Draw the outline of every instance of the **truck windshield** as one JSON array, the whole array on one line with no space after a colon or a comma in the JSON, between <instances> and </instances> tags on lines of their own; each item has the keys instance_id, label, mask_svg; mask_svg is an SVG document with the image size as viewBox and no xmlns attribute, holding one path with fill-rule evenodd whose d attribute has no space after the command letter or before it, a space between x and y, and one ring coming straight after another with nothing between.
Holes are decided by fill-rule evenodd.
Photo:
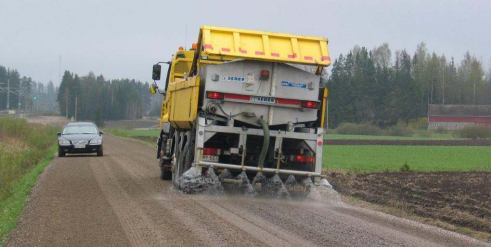
<instances>
[{"instance_id":1,"label":"truck windshield","mask_svg":"<svg viewBox=\"0 0 491 247\"><path fill-rule=\"evenodd\" d=\"M64 135L79 134L97 134L98 132L96 127L92 126L69 126L64 128L63 133Z\"/></svg>"}]
</instances>

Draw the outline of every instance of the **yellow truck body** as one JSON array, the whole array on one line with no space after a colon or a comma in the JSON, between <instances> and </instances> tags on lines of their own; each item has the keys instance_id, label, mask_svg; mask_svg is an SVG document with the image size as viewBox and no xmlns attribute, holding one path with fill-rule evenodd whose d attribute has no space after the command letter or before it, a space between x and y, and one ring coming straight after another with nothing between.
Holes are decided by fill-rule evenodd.
<instances>
[{"instance_id":1,"label":"yellow truck body","mask_svg":"<svg viewBox=\"0 0 491 247\"><path fill-rule=\"evenodd\" d=\"M267 32L207 26L203 26L200 31L200 38L199 43L201 47L200 55L201 59L216 60L251 59L277 62L307 64L312 65L327 66L331 63L327 45L327 39L322 37L302 36L280 33Z\"/></svg>"},{"instance_id":2,"label":"yellow truck body","mask_svg":"<svg viewBox=\"0 0 491 247\"><path fill-rule=\"evenodd\" d=\"M161 116L161 123L169 123L176 129L190 129L197 116L200 91L199 68L208 64L215 64L240 59L265 61L283 63L291 63L317 66L317 73L331 63L326 38L321 37L305 36L229 28L206 26L201 26L200 33L197 46L190 50L179 50L173 57L168 77L165 101L163 102ZM326 100L328 92L322 100ZM323 101L323 111L326 106Z\"/></svg>"}]
</instances>

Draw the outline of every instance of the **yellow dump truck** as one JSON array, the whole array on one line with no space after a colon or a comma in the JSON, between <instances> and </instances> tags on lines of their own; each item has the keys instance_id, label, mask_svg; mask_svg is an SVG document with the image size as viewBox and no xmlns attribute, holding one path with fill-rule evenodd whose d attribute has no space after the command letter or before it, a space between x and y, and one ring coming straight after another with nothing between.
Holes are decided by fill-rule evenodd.
<instances>
[{"instance_id":1,"label":"yellow dump truck","mask_svg":"<svg viewBox=\"0 0 491 247\"><path fill-rule=\"evenodd\" d=\"M157 155L160 161L161 179L172 179L174 185L185 192L191 193L206 190L221 190L225 187L231 187L250 193L289 193L300 190L308 190L311 185L320 183L322 166L323 136L326 114L328 92L321 82L321 72L331 63L326 38L207 26L201 26L197 43L189 50L179 49L169 63L164 88L158 88L156 82L150 90L164 95L161 116L162 131L159 138ZM161 62L153 66L153 81L161 80Z\"/></svg>"}]
</instances>

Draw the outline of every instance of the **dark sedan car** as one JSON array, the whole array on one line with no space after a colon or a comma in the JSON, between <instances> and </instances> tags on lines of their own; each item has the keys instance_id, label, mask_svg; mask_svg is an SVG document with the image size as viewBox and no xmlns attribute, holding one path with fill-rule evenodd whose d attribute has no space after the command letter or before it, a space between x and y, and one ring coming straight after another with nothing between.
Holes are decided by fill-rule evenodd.
<instances>
[{"instance_id":1,"label":"dark sedan car","mask_svg":"<svg viewBox=\"0 0 491 247\"><path fill-rule=\"evenodd\" d=\"M103 132L98 130L97 126L95 124L87 122L73 122L66 125L61 133L58 133L58 153L59 157L64 157L68 153L95 153L99 156L103 156Z\"/></svg>"}]
</instances>

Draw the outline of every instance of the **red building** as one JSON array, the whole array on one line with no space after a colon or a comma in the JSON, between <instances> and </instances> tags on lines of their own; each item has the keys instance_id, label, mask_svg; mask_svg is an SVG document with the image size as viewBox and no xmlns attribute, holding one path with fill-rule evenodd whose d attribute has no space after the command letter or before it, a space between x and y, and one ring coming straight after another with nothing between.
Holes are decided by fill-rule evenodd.
<instances>
[{"instance_id":1,"label":"red building","mask_svg":"<svg viewBox=\"0 0 491 247\"><path fill-rule=\"evenodd\" d=\"M447 129L460 129L465 126L472 125L483 125L491 127L491 105L429 105L428 112L428 129L436 129L440 128Z\"/></svg>"}]
</instances>

